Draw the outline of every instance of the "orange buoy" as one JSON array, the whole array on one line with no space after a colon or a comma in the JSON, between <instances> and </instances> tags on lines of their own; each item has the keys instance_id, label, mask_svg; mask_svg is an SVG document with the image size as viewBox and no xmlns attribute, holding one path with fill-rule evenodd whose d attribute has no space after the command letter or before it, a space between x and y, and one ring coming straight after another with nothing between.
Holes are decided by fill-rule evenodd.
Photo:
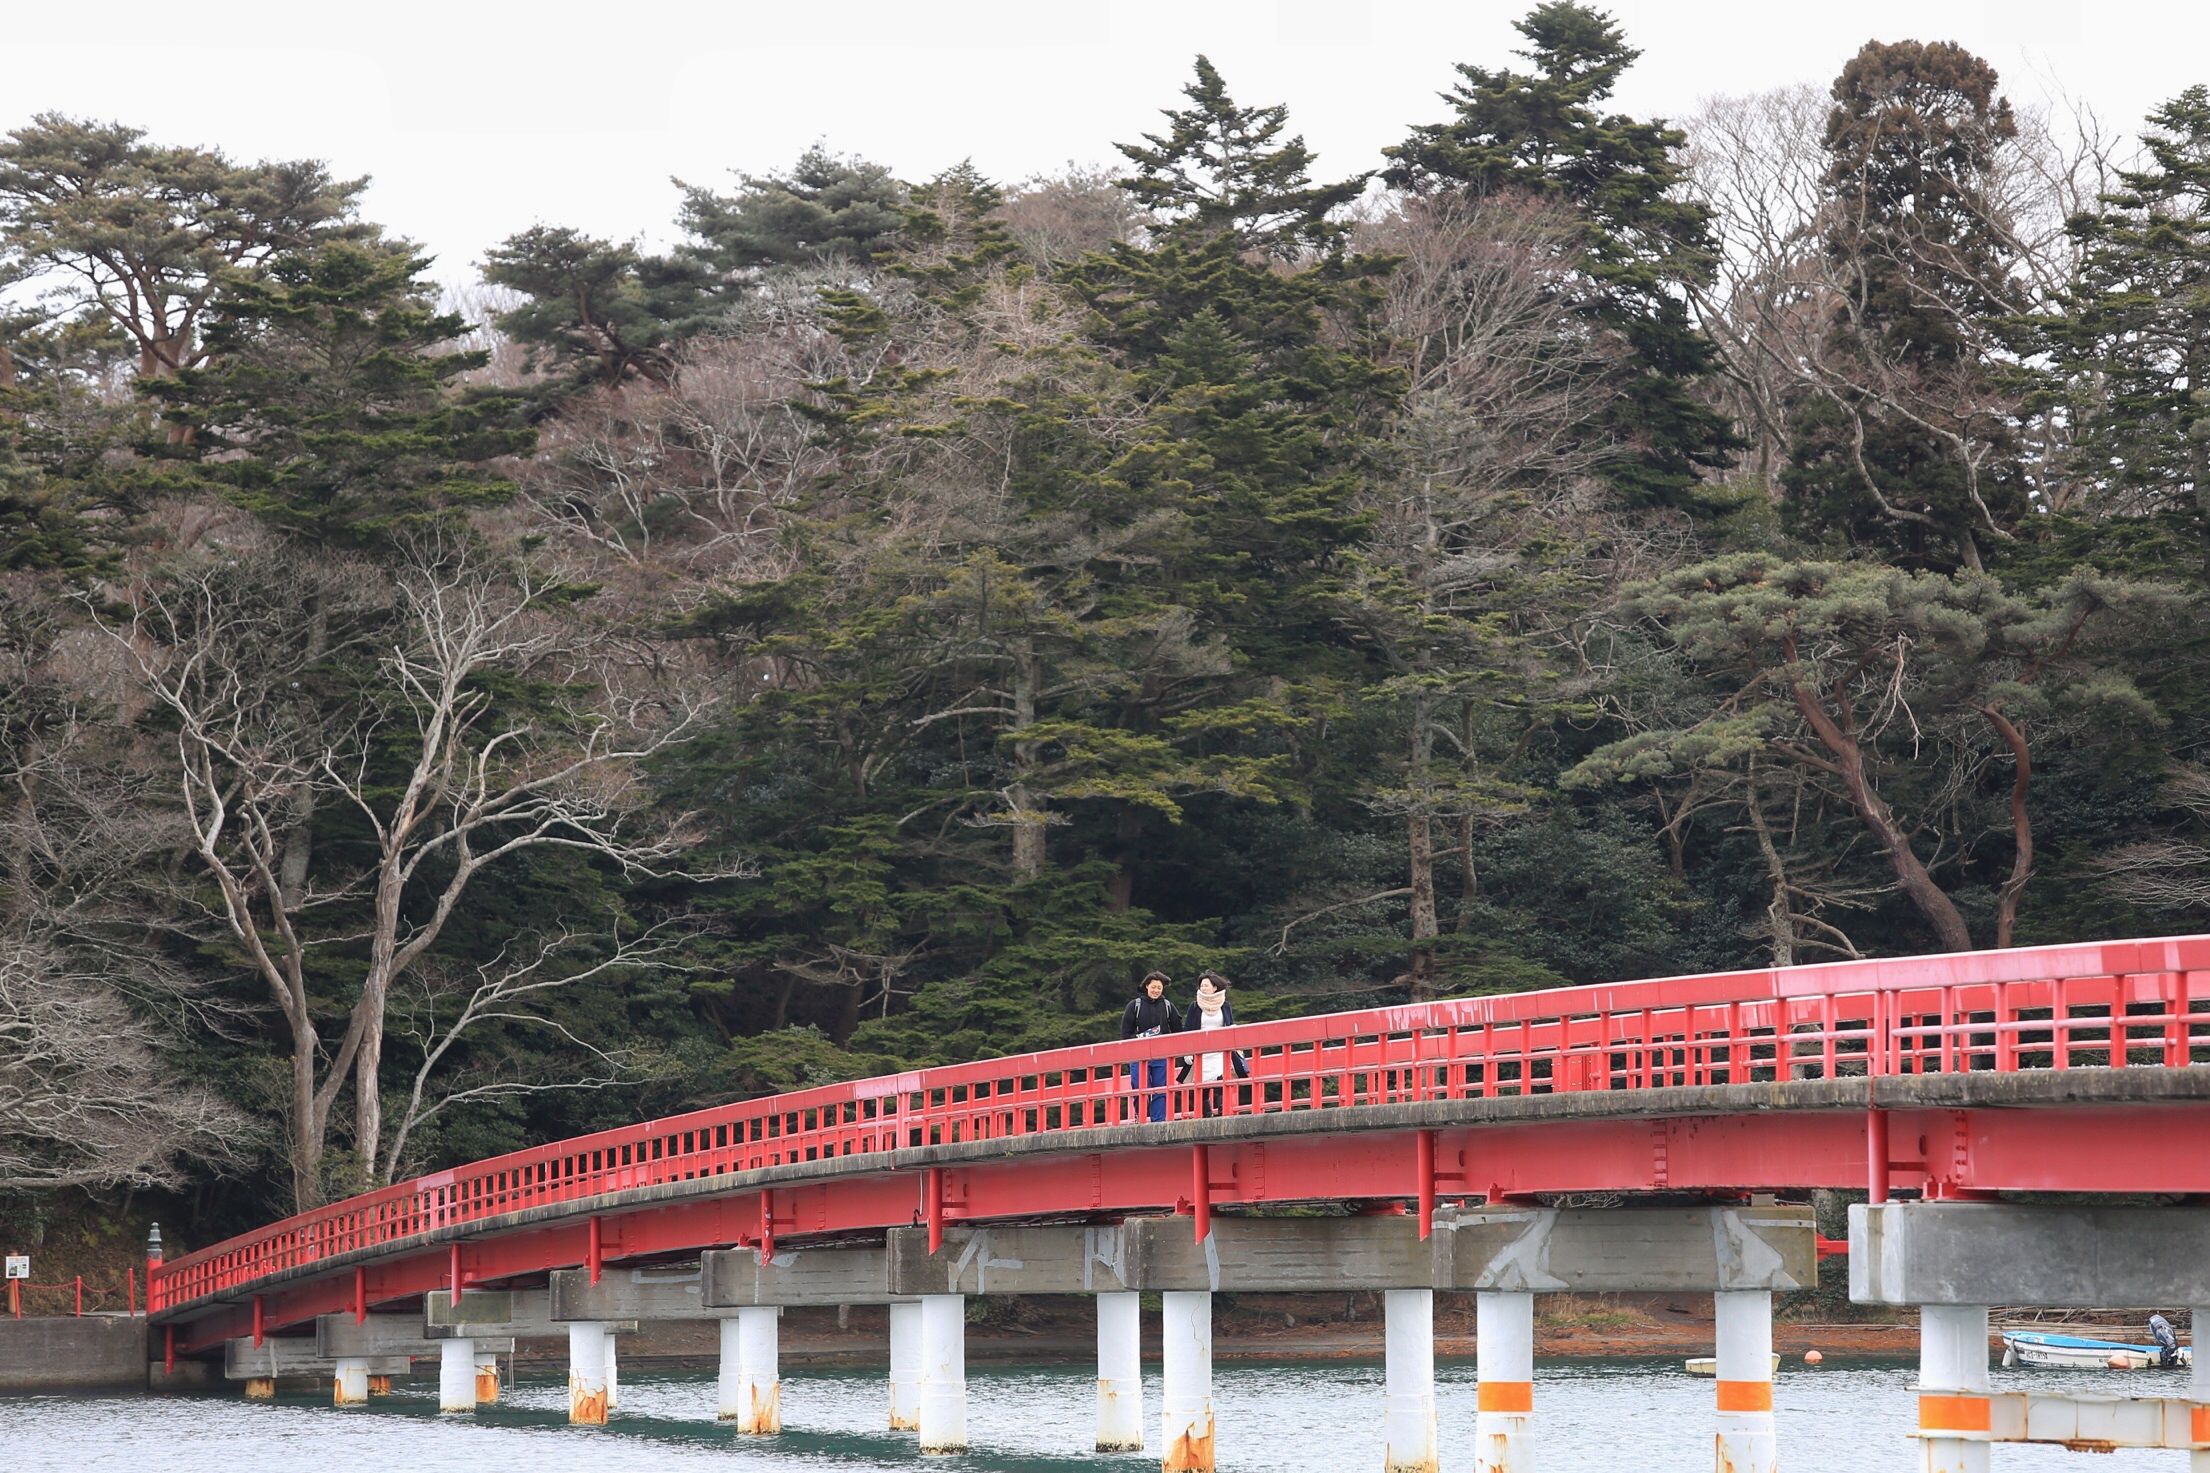
<instances>
[{"instance_id":1,"label":"orange buoy","mask_svg":"<svg viewBox=\"0 0 2210 1473\"><path fill-rule=\"evenodd\" d=\"M1803 1362L1809 1365L1817 1365L1823 1362L1823 1353L1816 1349L1811 1349L1804 1353Z\"/></svg>"}]
</instances>

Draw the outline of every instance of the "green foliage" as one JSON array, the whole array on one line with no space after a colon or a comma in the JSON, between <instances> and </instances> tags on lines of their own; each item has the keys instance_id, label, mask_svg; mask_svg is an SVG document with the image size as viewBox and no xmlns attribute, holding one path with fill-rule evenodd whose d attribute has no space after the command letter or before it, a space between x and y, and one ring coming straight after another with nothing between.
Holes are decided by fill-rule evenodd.
<instances>
[{"instance_id":1,"label":"green foliage","mask_svg":"<svg viewBox=\"0 0 2210 1473\"><path fill-rule=\"evenodd\" d=\"M2007 535L2024 508L2015 429L1989 407L1998 354L2015 334L2006 292L2012 248L2000 223L1998 155L2017 127L1991 66L1954 44L1868 42L1836 79L1825 136L1828 223L1824 245L1842 280L1827 346L1838 362L1821 391L1806 396L1791 421L1792 463L1782 475L1790 530L1838 545L1879 545L1911 566L1978 566L1980 541Z\"/></svg>"},{"instance_id":2,"label":"green foliage","mask_svg":"<svg viewBox=\"0 0 2210 1473\"><path fill-rule=\"evenodd\" d=\"M764 266L833 261L864 262L891 243L902 223L906 191L883 166L855 157L840 157L818 143L806 151L788 171L761 176L741 175L739 188L727 195L676 180L683 197L678 221L693 238L679 254L719 282L728 283Z\"/></svg>"},{"instance_id":3,"label":"green foliage","mask_svg":"<svg viewBox=\"0 0 2210 1473\"><path fill-rule=\"evenodd\" d=\"M458 380L484 363L483 353L442 348L466 330L458 316L438 312L421 275L428 260L401 246L346 241L281 255L261 275L235 280L206 335L214 363L139 384L178 433L154 453L188 460L198 477L219 488L232 502L312 547L357 549L454 521L467 508L494 505L512 496L512 482L492 467L499 458L527 451L532 435L517 423L513 396L458 391Z\"/></svg>"},{"instance_id":4,"label":"green foliage","mask_svg":"<svg viewBox=\"0 0 2210 1473\"><path fill-rule=\"evenodd\" d=\"M1527 42L1528 73L1460 63L1460 82L1444 96L1458 114L1445 122L1415 127L1404 143L1385 149L1387 182L1423 194L1459 192L1476 199L1518 192L1565 204L1578 225L1584 265L1570 292L1576 312L1629 349L1611 390L1617 396L1607 417L1614 439L1636 451L1607 467L1612 482L1634 498L1663 502L1693 501L1697 480L1725 463L1735 444L1733 430L1696 393L1697 380L1716 371L1711 343L1689 320L1681 285L1705 279L1712 245L1708 211L1682 191L1683 170L1675 155L1686 136L1661 120L1644 121L1600 110L1639 54L1608 14L1573 0L1547 0L1514 25Z\"/></svg>"}]
</instances>

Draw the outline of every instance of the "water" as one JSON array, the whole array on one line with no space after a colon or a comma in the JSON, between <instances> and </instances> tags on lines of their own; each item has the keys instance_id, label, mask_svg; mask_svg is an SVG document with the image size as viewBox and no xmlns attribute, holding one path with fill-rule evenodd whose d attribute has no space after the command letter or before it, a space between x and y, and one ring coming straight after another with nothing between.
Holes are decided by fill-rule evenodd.
<instances>
[{"instance_id":1,"label":"water","mask_svg":"<svg viewBox=\"0 0 2210 1473\"><path fill-rule=\"evenodd\" d=\"M542 1370L506 1387L503 1402L464 1419L436 1415L434 1373L364 1407L336 1410L321 1397L248 1404L237 1393L186 1398L35 1398L0 1401L0 1468L12 1473L333 1473L366 1468L401 1473L635 1473L705 1469L855 1473L1135 1473L1158 1468L1157 1454L1092 1455L1094 1372L1088 1365L1054 1364L1020 1368L969 1368L969 1456L920 1460L911 1437L882 1430L887 1397L881 1371L791 1370L784 1381L785 1435L744 1440L714 1424L711 1374L624 1372L618 1417L604 1430L567 1427L565 1382ZM1709 1473L1712 1382L1687 1376L1672 1358L1545 1361L1537 1366L1543 1473ZM1377 1362L1219 1363L1215 1389L1222 1473L1379 1473L1382 1370ZM1915 1468L1913 1364L1854 1360L1782 1368L1775 1391L1782 1467L1788 1473L1902 1473ZM1444 1469L1471 1473L1475 1367L1470 1360L1437 1364ZM2185 1377L1994 1370L1996 1388L2185 1396ZM1998 1473L2078 1473L2080 1456L2056 1448L2002 1447L1993 1454ZM2117 1469L2185 1469L2183 1451L2120 1453ZM1159 1392L1155 1366L1146 1378L1147 1431L1156 1439Z\"/></svg>"}]
</instances>

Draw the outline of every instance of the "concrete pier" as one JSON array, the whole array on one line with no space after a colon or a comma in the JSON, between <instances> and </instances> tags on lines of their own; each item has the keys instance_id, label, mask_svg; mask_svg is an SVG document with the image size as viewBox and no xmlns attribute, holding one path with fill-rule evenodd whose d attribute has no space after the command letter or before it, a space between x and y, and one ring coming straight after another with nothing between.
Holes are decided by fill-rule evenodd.
<instances>
[{"instance_id":1,"label":"concrete pier","mask_svg":"<svg viewBox=\"0 0 2210 1473\"><path fill-rule=\"evenodd\" d=\"M781 1432L779 1360L779 1307L763 1306L739 1309L733 1318L721 1321L720 1420L733 1422L739 1434L768 1435Z\"/></svg>"},{"instance_id":2,"label":"concrete pier","mask_svg":"<svg viewBox=\"0 0 2210 1473\"><path fill-rule=\"evenodd\" d=\"M1385 1290L1385 1330L1384 1473L1438 1473L1440 1462L1434 1383L1433 1295L1432 1290Z\"/></svg>"},{"instance_id":3,"label":"concrete pier","mask_svg":"<svg viewBox=\"0 0 2210 1473\"><path fill-rule=\"evenodd\" d=\"M346 1356L336 1359L333 1380L333 1404L339 1406L359 1405L366 1402L368 1395L369 1363L365 1357Z\"/></svg>"},{"instance_id":4,"label":"concrete pier","mask_svg":"<svg viewBox=\"0 0 2210 1473\"><path fill-rule=\"evenodd\" d=\"M1777 1473L1777 1448L1773 1409L1771 1298L1769 1291L1738 1290L1715 1293L1716 1364L1715 1381L1717 1424L1715 1473Z\"/></svg>"},{"instance_id":5,"label":"concrete pier","mask_svg":"<svg viewBox=\"0 0 2210 1473\"><path fill-rule=\"evenodd\" d=\"M891 1431L919 1432L922 1328L922 1309L918 1300L892 1302L888 1307L889 1325L888 1424Z\"/></svg>"},{"instance_id":6,"label":"concrete pier","mask_svg":"<svg viewBox=\"0 0 2210 1473\"><path fill-rule=\"evenodd\" d=\"M1984 1306L1929 1305L1922 1310L1920 1325L1921 1348L1918 1386L1921 1470L1925 1473L1989 1473L1991 1411L1988 1360L1989 1310ZM1943 1431L1961 1435L1944 1437Z\"/></svg>"},{"instance_id":7,"label":"concrete pier","mask_svg":"<svg viewBox=\"0 0 2210 1473\"><path fill-rule=\"evenodd\" d=\"M1490 1291L1477 1294L1477 1401L1475 1473L1532 1473L1534 1466L1533 1439L1533 1293L1520 1291Z\"/></svg>"},{"instance_id":8,"label":"concrete pier","mask_svg":"<svg viewBox=\"0 0 2210 1473\"><path fill-rule=\"evenodd\" d=\"M441 1341L439 1359L439 1409L441 1413L471 1413L476 1409L478 1398L476 1355L473 1341L464 1337Z\"/></svg>"},{"instance_id":9,"label":"concrete pier","mask_svg":"<svg viewBox=\"0 0 2210 1473\"><path fill-rule=\"evenodd\" d=\"M2194 1354L2191 1372L2190 1395L2197 1405L2210 1405L2210 1354L2205 1353L2210 1350L2210 1305L2198 1303L2191 1308ZM2190 1452L2190 1473L2210 1473L2210 1448Z\"/></svg>"},{"instance_id":10,"label":"concrete pier","mask_svg":"<svg viewBox=\"0 0 2210 1473\"><path fill-rule=\"evenodd\" d=\"M966 1392L964 1373L965 1295L958 1294L932 1294L921 1297L921 1353L919 1449L923 1454L957 1453L967 1451Z\"/></svg>"},{"instance_id":11,"label":"concrete pier","mask_svg":"<svg viewBox=\"0 0 2210 1473\"><path fill-rule=\"evenodd\" d=\"M1207 1292L1169 1291L1162 1293L1163 1324L1162 1473L1215 1473L1215 1420L1212 1393L1212 1345L1211 1294Z\"/></svg>"},{"instance_id":12,"label":"concrete pier","mask_svg":"<svg viewBox=\"0 0 2210 1473\"><path fill-rule=\"evenodd\" d=\"M1098 1333L1097 1420L1095 1450L1101 1452L1139 1451L1143 1448L1140 1346L1141 1314L1140 1296L1130 1291L1098 1294L1095 1299Z\"/></svg>"},{"instance_id":13,"label":"concrete pier","mask_svg":"<svg viewBox=\"0 0 2210 1473\"><path fill-rule=\"evenodd\" d=\"M607 1413L610 1415L619 1410L620 1400L618 1364L618 1338L611 1328L605 1328L603 1357L605 1388L605 1402Z\"/></svg>"},{"instance_id":14,"label":"concrete pier","mask_svg":"<svg viewBox=\"0 0 2210 1473\"><path fill-rule=\"evenodd\" d=\"M574 1425L605 1425L609 1408L609 1351L612 1339L602 1323L594 1321L571 1321L567 1327L569 1342L569 1363L570 1423Z\"/></svg>"}]
</instances>

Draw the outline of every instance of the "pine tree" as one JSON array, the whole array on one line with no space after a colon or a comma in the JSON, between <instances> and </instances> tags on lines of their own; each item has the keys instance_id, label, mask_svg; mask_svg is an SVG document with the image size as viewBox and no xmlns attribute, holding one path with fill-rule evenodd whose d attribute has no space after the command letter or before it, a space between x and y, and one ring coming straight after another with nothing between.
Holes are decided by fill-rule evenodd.
<instances>
[{"instance_id":1,"label":"pine tree","mask_svg":"<svg viewBox=\"0 0 2210 1473\"><path fill-rule=\"evenodd\" d=\"M2046 324L2056 344L2057 375L2071 384L2077 424L2075 472L2096 489L2095 509L2107 515L2175 514L2190 526L2210 569L2210 393L2203 388L2210 366L2210 88L2194 86L2149 114L2145 165L2119 173L2119 188L2104 196L2101 209L2072 222L2084 252L2080 278L2063 316Z\"/></svg>"},{"instance_id":2,"label":"pine tree","mask_svg":"<svg viewBox=\"0 0 2210 1473\"><path fill-rule=\"evenodd\" d=\"M1183 89L1192 106L1165 113L1169 126L1164 134L1145 134L1145 145L1118 145L1137 170L1119 185L1160 224L1198 240L1226 231L1247 247L1291 260L1308 251L1339 250L1347 231L1332 215L1359 197L1367 179L1364 174L1329 186L1309 181L1313 156L1300 134L1282 138L1287 120L1286 105L1241 108L1229 97L1221 73L1201 54L1195 61L1196 78Z\"/></svg>"},{"instance_id":3,"label":"pine tree","mask_svg":"<svg viewBox=\"0 0 2210 1473\"><path fill-rule=\"evenodd\" d=\"M521 294L528 301L495 317L497 327L530 350L530 365L550 371L561 389L587 382L613 387L636 375L663 381L672 368L674 346L712 320L716 301L699 269L669 257L645 255L634 246L597 239L565 227L537 226L511 237L485 253L484 281Z\"/></svg>"},{"instance_id":4,"label":"pine tree","mask_svg":"<svg viewBox=\"0 0 2210 1473\"><path fill-rule=\"evenodd\" d=\"M462 318L437 310L424 256L400 244L345 241L281 255L260 275L231 281L220 315L207 327L211 364L140 384L170 422L189 433L162 452L189 467L189 475L304 545L317 550L374 550L408 529L448 524L463 510L506 500L514 487L496 461L527 450L533 436L517 421L514 395L460 392L459 379L487 361L483 352L448 348L467 328Z\"/></svg>"},{"instance_id":5,"label":"pine tree","mask_svg":"<svg viewBox=\"0 0 2210 1473\"><path fill-rule=\"evenodd\" d=\"M905 190L884 166L854 157L841 157L816 143L787 171L764 176L740 175L740 187L727 195L676 180L683 195L678 222L694 238L678 250L679 258L703 268L717 283L734 283L762 267L830 261L865 262L889 244L901 224Z\"/></svg>"},{"instance_id":6,"label":"pine tree","mask_svg":"<svg viewBox=\"0 0 2210 1473\"><path fill-rule=\"evenodd\" d=\"M1992 194L1999 153L2017 129L1990 65L1951 43L1868 43L1836 79L1826 133L1828 217L1825 252L1836 275L1827 367L1791 422L1791 465L1782 477L1789 526L1804 534L1853 545L1879 544L1924 567L1980 566L1982 539L2005 536L2022 509L2014 435L1992 363L2012 332L2003 286L2008 264Z\"/></svg>"},{"instance_id":7,"label":"pine tree","mask_svg":"<svg viewBox=\"0 0 2210 1473\"><path fill-rule=\"evenodd\" d=\"M1573 0L1547 0L1514 25L1527 40L1528 73L1459 64L1460 82L1445 95L1458 114L1446 122L1416 127L1405 142L1385 150L1387 182L1425 195L1456 190L1476 199L1514 191L1566 203L1579 221L1583 271L1567 288L1578 313L1631 350L1613 388L1618 398L1606 429L1614 443L1635 448L1606 467L1609 481L1639 500L1686 502L1700 476L1725 466L1737 443L1730 425L1697 395L1697 382L1715 370L1714 348L1688 317L1682 283L1703 278L1713 245L1707 208L1685 197L1677 154L1686 136L1661 120L1644 121L1600 110L1638 55L1608 14Z\"/></svg>"}]
</instances>

